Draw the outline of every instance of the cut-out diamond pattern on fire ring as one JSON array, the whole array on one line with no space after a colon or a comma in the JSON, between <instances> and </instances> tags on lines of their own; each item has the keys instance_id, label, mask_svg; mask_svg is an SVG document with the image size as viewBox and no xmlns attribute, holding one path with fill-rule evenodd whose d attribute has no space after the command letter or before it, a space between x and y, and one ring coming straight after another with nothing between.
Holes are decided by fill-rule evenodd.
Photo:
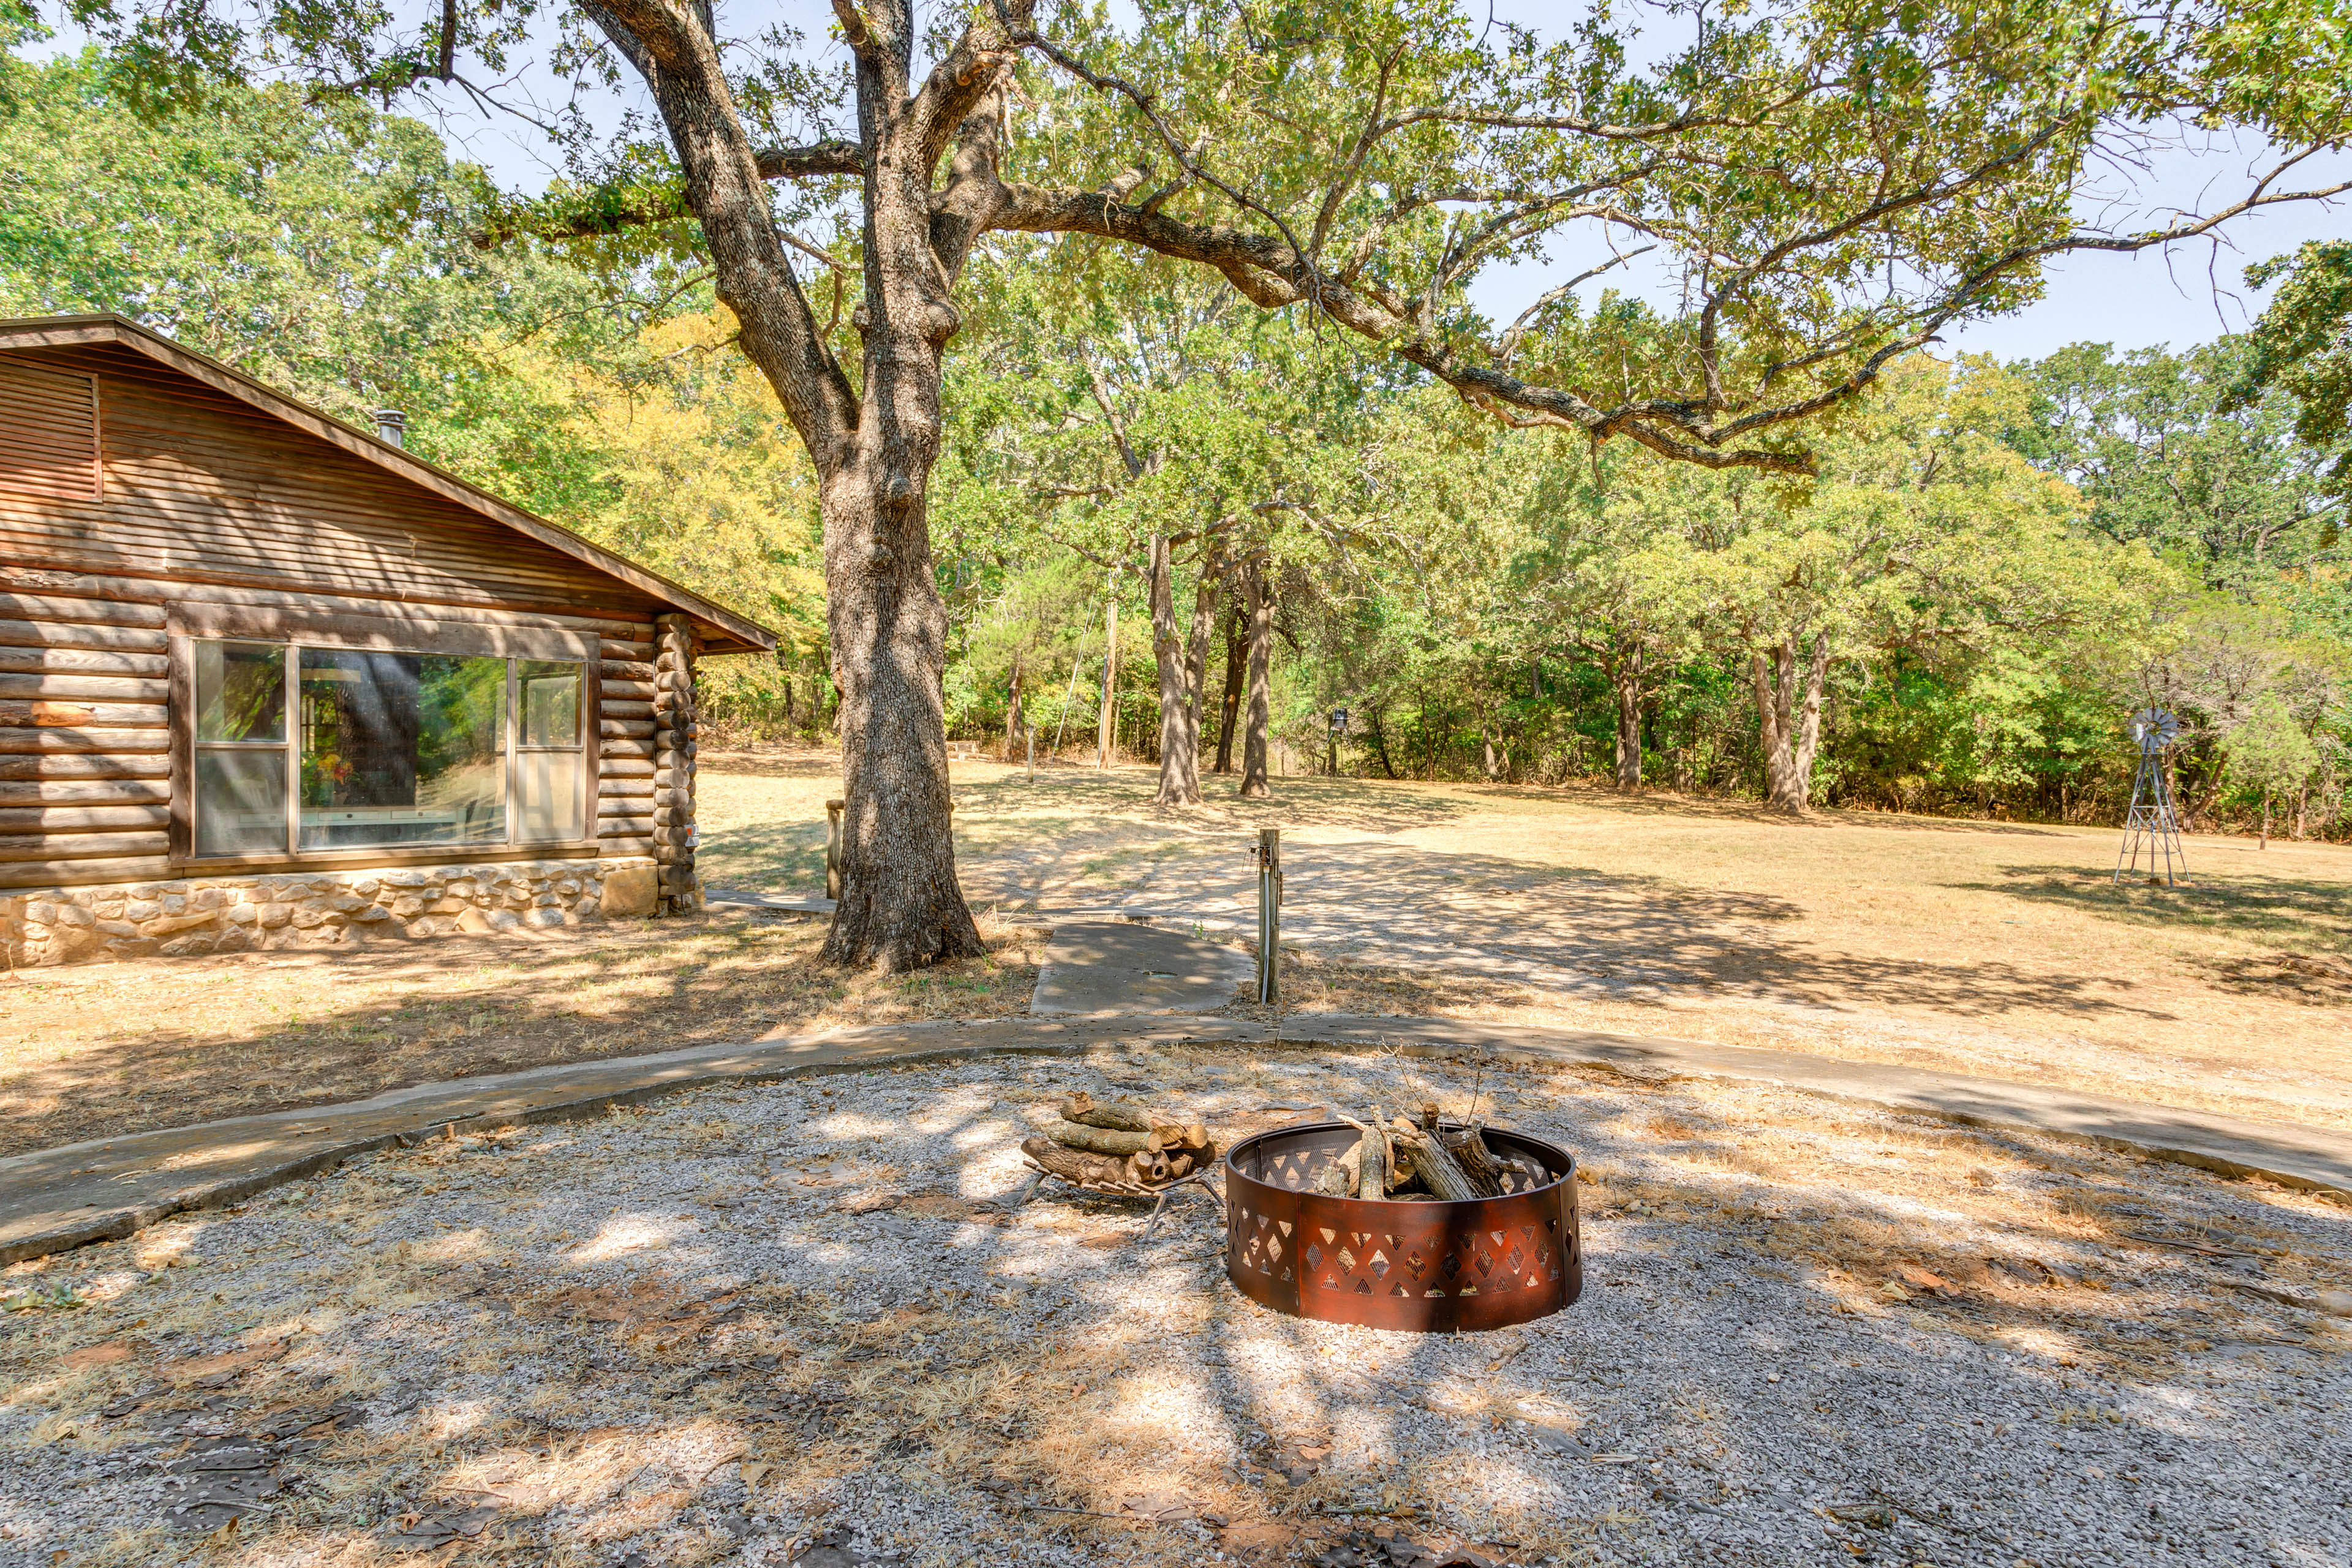
<instances>
[{"instance_id":1,"label":"cut-out diamond pattern on fire ring","mask_svg":"<svg viewBox=\"0 0 2352 1568\"><path fill-rule=\"evenodd\" d=\"M1325 1196L1311 1191L1316 1176L1355 1140L1352 1128L1328 1123L1245 1139L1228 1154L1228 1274L1243 1293L1279 1311L1381 1327L1437 1330L1500 1327L1547 1314L1577 1300L1582 1281L1571 1155L1537 1139L1492 1129L1487 1135L1507 1171L1502 1196L1463 1203L1365 1201Z\"/></svg>"}]
</instances>

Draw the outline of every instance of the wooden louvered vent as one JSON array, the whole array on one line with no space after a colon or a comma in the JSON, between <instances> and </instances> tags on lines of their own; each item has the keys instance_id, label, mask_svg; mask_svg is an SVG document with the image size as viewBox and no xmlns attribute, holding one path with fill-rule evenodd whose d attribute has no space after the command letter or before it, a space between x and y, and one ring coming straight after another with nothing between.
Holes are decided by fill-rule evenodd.
<instances>
[{"instance_id":1,"label":"wooden louvered vent","mask_svg":"<svg viewBox=\"0 0 2352 1568\"><path fill-rule=\"evenodd\" d=\"M60 373L20 358L0 355L0 495L68 500L100 500L101 489L97 403L92 377Z\"/></svg>"}]
</instances>

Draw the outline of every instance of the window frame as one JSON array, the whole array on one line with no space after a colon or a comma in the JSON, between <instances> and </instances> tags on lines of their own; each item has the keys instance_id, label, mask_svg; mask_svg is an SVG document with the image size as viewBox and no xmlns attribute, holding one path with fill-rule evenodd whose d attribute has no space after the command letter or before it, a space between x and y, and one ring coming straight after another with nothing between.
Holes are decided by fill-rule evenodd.
<instances>
[{"instance_id":1,"label":"window frame","mask_svg":"<svg viewBox=\"0 0 2352 1568\"><path fill-rule=\"evenodd\" d=\"M601 657L596 634L517 628L513 636L479 625L447 628L460 634L444 638L408 628L373 633L341 617L342 636L325 628L323 616L264 615L251 616L174 616L170 629L171 720L173 738L170 861L191 870L329 868L369 865L594 858L599 850ZM300 773L300 658L303 648L449 657L495 657L506 660L506 700L502 748L506 796L504 840L299 849ZM542 753L572 751L579 756L580 836L566 839L521 841L519 797L522 752L520 664L525 661L575 664L581 670L576 745L527 748ZM197 854L196 758L205 752L278 752L286 761L286 819L281 850L205 856ZM281 649L286 694L284 739L273 742L199 742L196 737L195 647L202 642L246 643Z\"/></svg>"}]
</instances>

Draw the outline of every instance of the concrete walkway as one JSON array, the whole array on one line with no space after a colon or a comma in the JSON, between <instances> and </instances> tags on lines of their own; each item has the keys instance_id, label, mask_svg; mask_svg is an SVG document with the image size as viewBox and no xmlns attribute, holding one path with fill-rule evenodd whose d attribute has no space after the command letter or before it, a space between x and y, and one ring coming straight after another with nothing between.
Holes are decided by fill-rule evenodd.
<instances>
[{"instance_id":1,"label":"concrete walkway","mask_svg":"<svg viewBox=\"0 0 2352 1568\"><path fill-rule=\"evenodd\" d=\"M1121 921L1074 921L1056 923L1043 958L1030 1009L1033 1015L1096 1016L1158 1013L1206 1013L1232 1003L1236 988L1255 976L1255 963L1249 954L1172 931Z\"/></svg>"},{"instance_id":2,"label":"concrete walkway","mask_svg":"<svg viewBox=\"0 0 2352 1568\"><path fill-rule=\"evenodd\" d=\"M415 1142L446 1127L485 1127L581 1117L697 1086L746 1082L1001 1052L1077 1053L1098 1044L1221 1043L1260 1049L1381 1047L1422 1057L1477 1057L1537 1065L1593 1064L1643 1076L1696 1076L1778 1084L1871 1106L1915 1111L1962 1123L2077 1139L2232 1175L2255 1175L2352 1198L2352 1134L2215 1115L1969 1077L1668 1039L1443 1020L1323 1015L1286 1018L1277 1036L1267 1026L1229 1017L1020 1018L984 1022L872 1026L569 1065L415 1087L357 1102L93 1141L0 1161L0 1264L127 1235L175 1212L221 1205L394 1142Z\"/></svg>"}]
</instances>

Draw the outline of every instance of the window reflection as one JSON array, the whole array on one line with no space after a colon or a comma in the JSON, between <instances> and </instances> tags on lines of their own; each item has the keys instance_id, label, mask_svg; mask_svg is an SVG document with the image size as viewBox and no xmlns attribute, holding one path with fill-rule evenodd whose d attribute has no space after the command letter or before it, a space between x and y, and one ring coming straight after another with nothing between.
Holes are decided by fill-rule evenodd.
<instances>
[{"instance_id":1,"label":"window reflection","mask_svg":"<svg viewBox=\"0 0 2352 1568\"><path fill-rule=\"evenodd\" d=\"M194 853L198 858L283 855L289 848L289 815L297 850L580 841L593 830L588 797L593 774L583 753L586 696L582 663L198 640L193 644ZM293 663L292 725L289 724L289 659Z\"/></svg>"},{"instance_id":2,"label":"window reflection","mask_svg":"<svg viewBox=\"0 0 2352 1568\"><path fill-rule=\"evenodd\" d=\"M504 841L506 836L503 726L507 660L494 658L307 648L300 650L300 848Z\"/></svg>"}]
</instances>

